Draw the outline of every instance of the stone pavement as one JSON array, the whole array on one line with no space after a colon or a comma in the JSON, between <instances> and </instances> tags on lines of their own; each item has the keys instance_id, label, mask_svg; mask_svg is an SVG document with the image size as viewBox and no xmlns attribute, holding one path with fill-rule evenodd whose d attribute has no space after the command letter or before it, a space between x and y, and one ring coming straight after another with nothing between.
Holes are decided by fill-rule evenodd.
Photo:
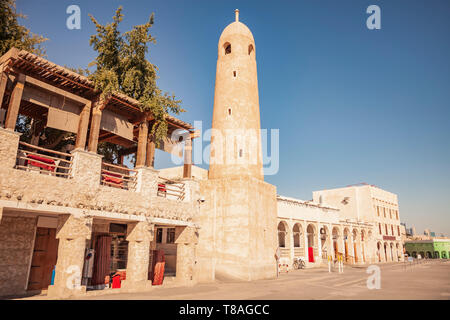
<instances>
[{"instance_id":1,"label":"stone pavement","mask_svg":"<svg viewBox=\"0 0 450 320\"><path fill-rule=\"evenodd\" d=\"M178 299L239 299L326 299L433 299L450 300L450 260L430 260L423 263L406 267L401 263L380 264L381 272L381 289L368 290L366 283L369 276L366 272L367 266L361 266L355 267L345 266L342 275L335 272L329 273L327 268L321 268L297 270L281 274L278 279L253 281L249 282L217 282L209 284L201 284L191 287L154 287L151 291L138 293L116 293L89 295L83 299L96 299L109 300L113 299L126 300L130 299L147 300L163 299L167 300ZM25 299L41 299L46 297L38 296Z\"/></svg>"}]
</instances>

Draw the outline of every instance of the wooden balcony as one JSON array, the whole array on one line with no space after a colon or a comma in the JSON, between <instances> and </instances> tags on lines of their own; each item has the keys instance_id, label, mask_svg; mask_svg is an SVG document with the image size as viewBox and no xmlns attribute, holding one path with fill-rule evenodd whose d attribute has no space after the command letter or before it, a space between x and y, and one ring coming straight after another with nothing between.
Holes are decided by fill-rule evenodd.
<instances>
[{"instance_id":1,"label":"wooden balcony","mask_svg":"<svg viewBox=\"0 0 450 320\"><path fill-rule=\"evenodd\" d=\"M23 142L19 142L19 146L17 156L15 168L23 170L36 172L43 174L64 178L71 178L72 154L47 149Z\"/></svg>"},{"instance_id":2,"label":"wooden balcony","mask_svg":"<svg viewBox=\"0 0 450 320\"><path fill-rule=\"evenodd\" d=\"M157 195L161 197L164 197L170 199L176 200L183 201L185 197L185 185L183 182L177 181L172 180L161 177L158 177Z\"/></svg>"},{"instance_id":3,"label":"wooden balcony","mask_svg":"<svg viewBox=\"0 0 450 320\"><path fill-rule=\"evenodd\" d=\"M136 180L137 170L131 169L127 167L103 162L102 164L101 177L101 184L110 187L122 189L136 191Z\"/></svg>"}]
</instances>

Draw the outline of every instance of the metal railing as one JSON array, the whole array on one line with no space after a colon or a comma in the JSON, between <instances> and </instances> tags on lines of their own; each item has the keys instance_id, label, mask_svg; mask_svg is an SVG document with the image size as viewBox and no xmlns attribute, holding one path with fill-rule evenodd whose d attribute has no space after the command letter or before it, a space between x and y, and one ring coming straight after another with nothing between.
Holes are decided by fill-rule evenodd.
<instances>
[{"instance_id":1,"label":"metal railing","mask_svg":"<svg viewBox=\"0 0 450 320\"><path fill-rule=\"evenodd\" d=\"M65 178L71 178L72 154L52 150L40 147L24 142L19 142L19 146L17 156L15 168L28 171L38 172L42 174L50 175Z\"/></svg>"},{"instance_id":2,"label":"metal railing","mask_svg":"<svg viewBox=\"0 0 450 320\"><path fill-rule=\"evenodd\" d=\"M157 194L158 196L163 197L170 199L178 200L182 201L185 197L185 185L183 182L167 179L162 177L158 177Z\"/></svg>"},{"instance_id":3,"label":"metal railing","mask_svg":"<svg viewBox=\"0 0 450 320\"><path fill-rule=\"evenodd\" d=\"M127 167L108 163L102 161L101 180L101 184L107 186L122 189L136 191L136 182L137 170L131 169Z\"/></svg>"}]
</instances>

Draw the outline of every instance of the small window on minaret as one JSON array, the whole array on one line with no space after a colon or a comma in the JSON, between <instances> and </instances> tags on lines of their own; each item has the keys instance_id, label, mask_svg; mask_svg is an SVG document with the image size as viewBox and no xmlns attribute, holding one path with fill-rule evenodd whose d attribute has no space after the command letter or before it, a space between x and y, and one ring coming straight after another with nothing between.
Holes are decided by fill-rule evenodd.
<instances>
[{"instance_id":1,"label":"small window on minaret","mask_svg":"<svg viewBox=\"0 0 450 320\"><path fill-rule=\"evenodd\" d=\"M254 49L252 44L250 44L248 48L248 55L250 55L252 53Z\"/></svg>"},{"instance_id":2,"label":"small window on minaret","mask_svg":"<svg viewBox=\"0 0 450 320\"><path fill-rule=\"evenodd\" d=\"M230 115L231 117L232 111L230 107L228 110L228 115Z\"/></svg>"},{"instance_id":3,"label":"small window on minaret","mask_svg":"<svg viewBox=\"0 0 450 320\"><path fill-rule=\"evenodd\" d=\"M233 76L236 77L236 71L233 71Z\"/></svg>"},{"instance_id":4,"label":"small window on minaret","mask_svg":"<svg viewBox=\"0 0 450 320\"><path fill-rule=\"evenodd\" d=\"M231 44L229 43L225 43L224 45L225 51L225 55L230 54L231 54Z\"/></svg>"},{"instance_id":5,"label":"small window on minaret","mask_svg":"<svg viewBox=\"0 0 450 320\"><path fill-rule=\"evenodd\" d=\"M242 157L243 151L241 148L239 151L239 157Z\"/></svg>"}]
</instances>

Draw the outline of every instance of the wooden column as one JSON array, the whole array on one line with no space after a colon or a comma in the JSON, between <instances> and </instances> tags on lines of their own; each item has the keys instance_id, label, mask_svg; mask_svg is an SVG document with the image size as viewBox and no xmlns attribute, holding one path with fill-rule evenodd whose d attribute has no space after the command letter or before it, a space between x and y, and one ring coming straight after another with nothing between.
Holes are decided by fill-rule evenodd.
<instances>
[{"instance_id":1,"label":"wooden column","mask_svg":"<svg viewBox=\"0 0 450 320\"><path fill-rule=\"evenodd\" d=\"M88 146L88 151L95 153L97 153L99 135L102 113L102 111L106 105L107 101L104 99L98 98L94 103L94 107L92 113L92 118L91 122L89 139Z\"/></svg>"},{"instance_id":2,"label":"wooden column","mask_svg":"<svg viewBox=\"0 0 450 320\"><path fill-rule=\"evenodd\" d=\"M186 139L185 143L184 158L184 164L183 177L186 178L191 178L192 176L191 172L192 170L192 140L190 134Z\"/></svg>"},{"instance_id":3,"label":"wooden column","mask_svg":"<svg viewBox=\"0 0 450 320\"><path fill-rule=\"evenodd\" d=\"M136 167L140 167L145 166L146 162L146 154L148 135L148 122L149 121L145 120L139 125L139 130L138 143L136 157Z\"/></svg>"},{"instance_id":4,"label":"wooden column","mask_svg":"<svg viewBox=\"0 0 450 320\"><path fill-rule=\"evenodd\" d=\"M25 80L25 74L18 74L17 81L12 92L9 104L5 122L5 128L8 129L14 130L16 124L23 92Z\"/></svg>"},{"instance_id":5,"label":"wooden column","mask_svg":"<svg viewBox=\"0 0 450 320\"><path fill-rule=\"evenodd\" d=\"M4 71L0 69L1 73L0 71L0 108L2 108L2 104L7 83L8 79L7 75Z\"/></svg>"},{"instance_id":6,"label":"wooden column","mask_svg":"<svg viewBox=\"0 0 450 320\"><path fill-rule=\"evenodd\" d=\"M80 149L84 150L86 145L87 129L88 131L89 120L91 108L91 104L89 101L83 108L82 112L81 112L79 121L78 125L78 129L76 138L75 149Z\"/></svg>"},{"instance_id":7,"label":"wooden column","mask_svg":"<svg viewBox=\"0 0 450 320\"><path fill-rule=\"evenodd\" d=\"M151 133L148 137L147 149L146 158L146 166L149 167L154 168L154 164L155 148L155 140L154 135L151 135Z\"/></svg>"}]
</instances>

